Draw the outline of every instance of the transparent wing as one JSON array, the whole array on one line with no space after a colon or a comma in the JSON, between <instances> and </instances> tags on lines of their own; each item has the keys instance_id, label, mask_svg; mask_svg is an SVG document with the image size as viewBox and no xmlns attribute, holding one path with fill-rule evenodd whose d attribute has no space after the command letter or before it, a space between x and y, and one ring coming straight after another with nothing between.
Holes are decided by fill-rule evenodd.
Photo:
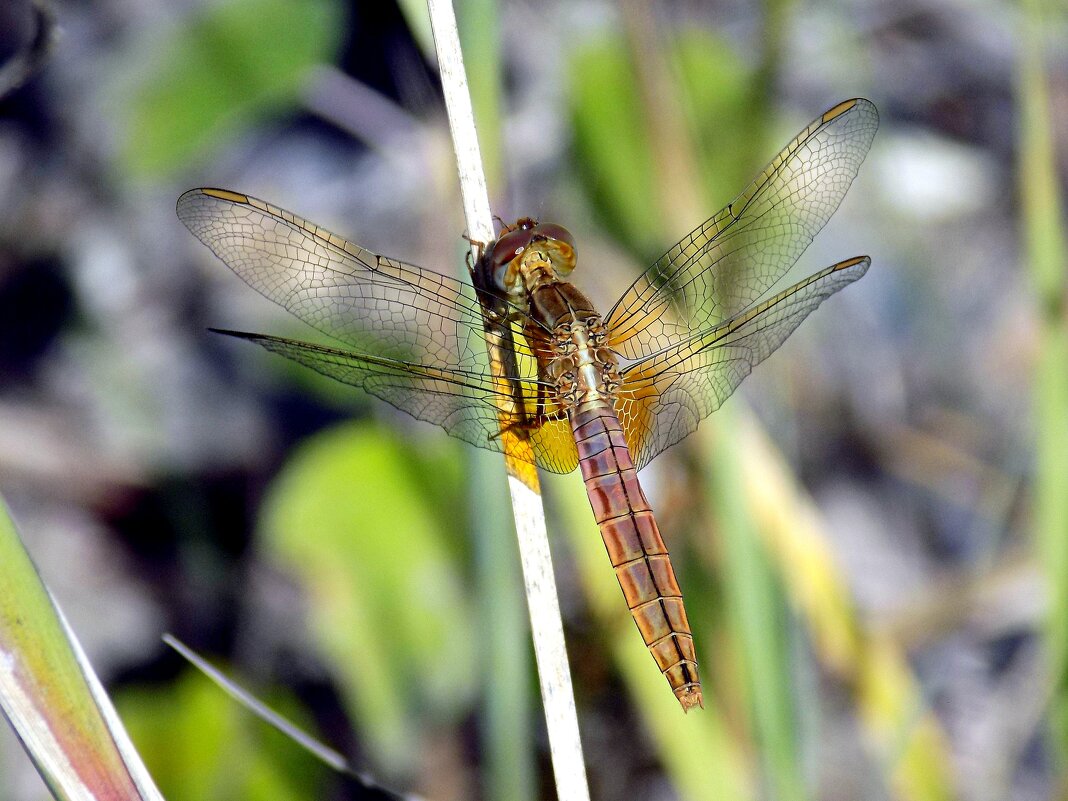
<instances>
[{"instance_id":1,"label":"transparent wing","mask_svg":"<svg viewBox=\"0 0 1068 801\"><path fill-rule=\"evenodd\" d=\"M284 356L331 378L362 389L420 420L440 426L449 434L478 447L500 452L504 450L498 399L501 393L514 400L518 389L523 411L515 423L536 419L554 404L547 392L552 389L537 381L516 377L508 377L510 391L506 391L487 372L437 368L398 361L270 335L212 329L218 333L254 342L267 350ZM555 421L529 429L517 427L517 433L530 439L537 465L552 472L568 473L577 465L577 451L567 422Z\"/></svg>"},{"instance_id":2,"label":"transparent wing","mask_svg":"<svg viewBox=\"0 0 1068 801\"><path fill-rule=\"evenodd\" d=\"M219 189L194 189L182 195L176 208L182 222L245 282L304 321L354 350L340 349L271 336L225 331L219 332L249 340L336 379L362 388L421 420L439 425L452 435L483 448L502 451L498 398L516 401L521 410L514 420L504 422L531 441L537 465L553 472L570 472L578 462L574 444L558 422L529 428L522 425L560 407L551 387L537 381L535 365L523 338L516 338L516 375L493 374L489 367L480 306L473 287L448 277L372 253L297 216L252 197Z\"/></svg>"},{"instance_id":3,"label":"transparent wing","mask_svg":"<svg viewBox=\"0 0 1068 801\"><path fill-rule=\"evenodd\" d=\"M302 218L256 198L226 190L196 188L179 197L177 214L186 227L251 287L327 335L358 350L378 356L444 368L470 369L485 359L484 333L479 302L473 288L464 282L373 253Z\"/></svg>"},{"instance_id":4,"label":"transparent wing","mask_svg":"<svg viewBox=\"0 0 1068 801\"><path fill-rule=\"evenodd\" d=\"M708 330L688 337L624 369L615 404L636 467L640 468L665 449L693 432L701 420L716 410L758 363L766 359L823 300L864 275L871 262L867 256L841 262L813 275L756 306Z\"/></svg>"},{"instance_id":5,"label":"transparent wing","mask_svg":"<svg viewBox=\"0 0 1068 801\"><path fill-rule=\"evenodd\" d=\"M629 288L606 315L610 346L627 359L639 359L735 317L763 296L789 270L838 207L868 151L879 123L875 105L864 99L852 99L833 107L806 127L733 202L670 249Z\"/></svg>"}]
</instances>

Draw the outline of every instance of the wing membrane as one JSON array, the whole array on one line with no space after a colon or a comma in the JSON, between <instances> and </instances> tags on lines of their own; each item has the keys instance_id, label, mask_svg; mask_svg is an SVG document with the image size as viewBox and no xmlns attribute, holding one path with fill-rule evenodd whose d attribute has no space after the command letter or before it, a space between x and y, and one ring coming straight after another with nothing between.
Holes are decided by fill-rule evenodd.
<instances>
[{"instance_id":1,"label":"wing membrane","mask_svg":"<svg viewBox=\"0 0 1068 801\"><path fill-rule=\"evenodd\" d=\"M513 420L505 422L530 439L537 465L553 472L570 472L578 462L569 429L556 422L526 429L523 424L557 410L552 387L540 384L525 340L516 338L517 359L511 362L520 374L494 377L489 368L480 305L473 287L448 277L373 253L289 212L252 197L226 190L197 188L182 195L176 208L181 221L246 283L305 322L355 350L346 350L272 336L228 331L218 332L246 339L336 379L361 388L421 420L438 425L452 435L480 447L502 451L500 398L514 403L518 397L522 408ZM518 327L528 321L519 310L514 310Z\"/></svg>"},{"instance_id":2,"label":"wing membrane","mask_svg":"<svg viewBox=\"0 0 1068 801\"><path fill-rule=\"evenodd\" d=\"M250 286L318 330L365 353L442 368L470 369L485 359L484 335L479 302L472 286L446 276L373 253L294 214L247 195L216 189L194 189L180 196L176 213L188 229Z\"/></svg>"},{"instance_id":3,"label":"wing membrane","mask_svg":"<svg viewBox=\"0 0 1068 801\"><path fill-rule=\"evenodd\" d=\"M445 369L352 352L306 342L260 334L213 329L217 333L251 341L272 352L286 357L331 378L362 389L420 420L440 426L449 434L478 447L503 453L499 396L504 394L508 400L515 400L515 391L507 391L486 372L477 370ZM577 452L570 429L565 422L552 422L530 429L517 428L520 435L529 437L537 465L552 472L568 473L577 465ZM519 389L524 409L516 424L545 414L553 388L525 378L508 377L510 384Z\"/></svg>"},{"instance_id":4,"label":"wing membrane","mask_svg":"<svg viewBox=\"0 0 1068 801\"><path fill-rule=\"evenodd\" d=\"M257 334L221 332L249 340L343 382L357 386L421 420L439 425L452 435L480 447L503 451L501 407L514 410L502 423L530 442L537 465L554 472L569 472L578 464L575 444L553 385L539 381L535 359L521 333L536 322L514 307L507 339L514 340L515 358L490 370L485 349L501 338L501 331L487 339L478 298L471 285L372 253L293 214L246 195L218 189L196 189L179 198L178 215L188 228L250 286L353 351ZM624 369L615 404L638 468L694 430L700 420L719 407L756 364L772 353L803 319L827 297L863 275L870 263L866 256L842 262L760 302L790 268L839 205L868 150L879 121L873 104L856 98L833 107L801 132L737 199L669 250L629 288L606 316L610 346L633 364Z\"/></svg>"},{"instance_id":5,"label":"wing membrane","mask_svg":"<svg viewBox=\"0 0 1068 801\"><path fill-rule=\"evenodd\" d=\"M632 365L623 371L621 388L616 399L616 410L623 426L635 465L640 468L665 449L693 432L700 421L715 411L757 364L767 358L823 300L864 275L870 264L869 257L858 257L829 267L770 298L766 301L702 333L694 334Z\"/></svg>"},{"instance_id":6,"label":"wing membrane","mask_svg":"<svg viewBox=\"0 0 1068 801\"><path fill-rule=\"evenodd\" d=\"M838 207L868 151L878 125L878 114L873 104L863 98L843 102L823 114L802 131L733 202L688 235L653 264L621 297L605 317L610 333L609 344L627 359L641 359L699 331L706 331L742 312L766 293L789 270Z\"/></svg>"}]
</instances>

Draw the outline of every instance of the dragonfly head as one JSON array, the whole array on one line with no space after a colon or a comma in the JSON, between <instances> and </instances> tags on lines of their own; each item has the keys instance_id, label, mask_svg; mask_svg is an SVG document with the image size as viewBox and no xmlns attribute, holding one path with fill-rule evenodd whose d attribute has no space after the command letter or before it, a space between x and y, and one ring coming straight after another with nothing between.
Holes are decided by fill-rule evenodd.
<instances>
[{"instance_id":1,"label":"dragonfly head","mask_svg":"<svg viewBox=\"0 0 1068 801\"><path fill-rule=\"evenodd\" d=\"M570 233L560 225L549 223L539 223L529 218L524 218L504 233L495 243L489 255L494 284L508 294L521 294L536 277L543 281L547 277L561 279L570 274L576 265L577 256L574 239Z\"/></svg>"}]
</instances>

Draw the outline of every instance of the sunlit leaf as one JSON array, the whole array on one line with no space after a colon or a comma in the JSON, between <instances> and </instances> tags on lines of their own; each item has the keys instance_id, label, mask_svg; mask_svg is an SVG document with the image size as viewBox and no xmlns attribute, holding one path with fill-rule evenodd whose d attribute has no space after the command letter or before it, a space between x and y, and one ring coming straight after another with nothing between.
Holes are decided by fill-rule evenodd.
<instances>
[{"instance_id":1,"label":"sunlit leaf","mask_svg":"<svg viewBox=\"0 0 1068 801\"><path fill-rule=\"evenodd\" d=\"M331 772L280 733L259 721L203 677L191 670L174 683L125 690L116 699L133 739L170 801L301 801L322 796L320 789ZM291 698L275 696L271 702L285 709L290 718L298 711Z\"/></svg>"},{"instance_id":2,"label":"sunlit leaf","mask_svg":"<svg viewBox=\"0 0 1068 801\"><path fill-rule=\"evenodd\" d=\"M397 435L368 424L348 424L329 430L305 442L278 477L265 504L263 529L274 556L297 573L310 596L313 630L344 680L354 718L385 767L395 770L409 763L418 735L412 721L455 713L468 703L475 687L472 611L451 537L457 530L462 493L454 456L450 443L433 444L434 456L404 444Z\"/></svg>"},{"instance_id":3,"label":"sunlit leaf","mask_svg":"<svg viewBox=\"0 0 1068 801\"><path fill-rule=\"evenodd\" d=\"M204 154L248 126L293 107L309 68L333 58L344 29L341 5L334 0L229 0L209 4L174 28L166 40L123 59L116 84L131 91L119 101L127 104L124 159L131 172L147 177L161 176Z\"/></svg>"}]
</instances>

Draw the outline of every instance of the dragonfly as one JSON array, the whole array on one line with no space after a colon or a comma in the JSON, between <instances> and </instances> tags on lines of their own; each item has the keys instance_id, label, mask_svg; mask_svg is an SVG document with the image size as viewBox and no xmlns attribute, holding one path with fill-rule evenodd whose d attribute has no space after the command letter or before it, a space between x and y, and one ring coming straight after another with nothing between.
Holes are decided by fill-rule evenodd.
<instances>
[{"instance_id":1,"label":"dragonfly","mask_svg":"<svg viewBox=\"0 0 1068 801\"><path fill-rule=\"evenodd\" d=\"M331 345L239 331L211 330L249 341L366 392L475 446L503 452L510 435L525 441L527 458L543 470L566 474L579 467L614 571L641 636L684 711L703 704L694 641L674 567L636 473L664 450L686 437L826 298L866 274L869 256L848 258L781 290L776 287L839 206L869 149L878 126L878 111L868 99L856 98L837 104L806 126L734 200L658 258L602 316L569 278L578 261L575 239L563 226L525 218L505 227L470 265L470 283L369 251L283 209L239 192L210 188L190 189L176 203L179 219L246 283L331 339ZM490 368L486 348L509 347L504 367Z\"/></svg>"}]
</instances>

